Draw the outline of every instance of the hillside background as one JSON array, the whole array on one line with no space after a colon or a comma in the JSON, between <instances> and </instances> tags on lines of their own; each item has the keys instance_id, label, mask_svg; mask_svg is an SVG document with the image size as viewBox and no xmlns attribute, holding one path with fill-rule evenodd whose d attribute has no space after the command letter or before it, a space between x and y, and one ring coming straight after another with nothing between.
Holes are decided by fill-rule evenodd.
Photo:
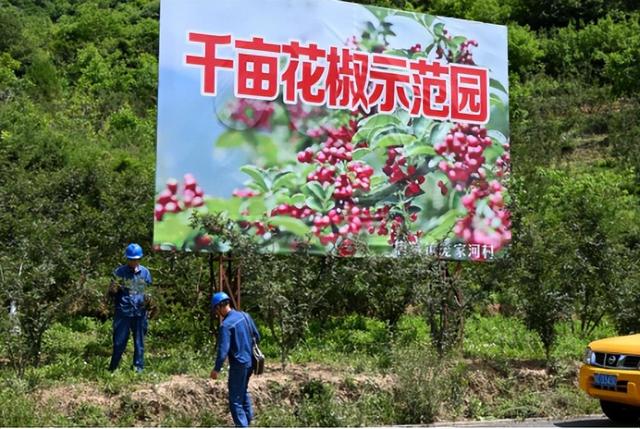
<instances>
[{"instance_id":1,"label":"hillside background","mask_svg":"<svg viewBox=\"0 0 640 429\"><path fill-rule=\"evenodd\" d=\"M568 415L598 412L597 403L577 390L575 372L586 344L594 338L640 331L640 17L640 5L634 0L446 0L426 1L378 0L364 3L508 25L509 45L512 178L509 183L514 237L509 256L492 264L450 264L433 260L340 259L299 256L239 259L243 282L243 308L252 313L264 334L270 368L264 378L251 381L258 408L258 424L265 426L328 426L423 423L445 418L466 419ZM207 255L151 253L154 186L159 0L0 0L0 301L4 307L0 315L0 426L228 425L224 386L206 380L213 362L215 327L207 310L211 283ZM126 369L132 352L124 356L121 370L112 375L106 371L110 352L110 319L103 292L126 244L133 241L144 246L155 281L152 291L159 304L158 314L149 324L146 373L138 377Z\"/></svg>"}]
</instances>

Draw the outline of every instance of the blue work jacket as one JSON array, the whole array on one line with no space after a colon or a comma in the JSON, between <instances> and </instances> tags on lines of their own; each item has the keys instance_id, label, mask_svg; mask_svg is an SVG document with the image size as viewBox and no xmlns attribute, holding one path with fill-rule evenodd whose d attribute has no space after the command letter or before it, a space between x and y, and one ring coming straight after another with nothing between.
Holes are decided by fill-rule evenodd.
<instances>
[{"instance_id":1,"label":"blue work jacket","mask_svg":"<svg viewBox=\"0 0 640 429\"><path fill-rule=\"evenodd\" d=\"M218 347L214 370L218 372L220 371L226 358L229 357L229 363L231 367L243 367L248 368L252 366L252 347L253 341L252 337L255 337L257 344L260 340L260 336L255 324L251 317L246 313L232 309L223 320L221 324L218 336Z\"/></svg>"},{"instance_id":2,"label":"blue work jacket","mask_svg":"<svg viewBox=\"0 0 640 429\"><path fill-rule=\"evenodd\" d=\"M115 306L116 314L129 317L142 316L145 314L144 301L144 297L146 286L152 283L151 274L147 268L141 265L137 266L135 270L127 265L120 265L113 273L115 280L120 286L115 298Z\"/></svg>"}]
</instances>

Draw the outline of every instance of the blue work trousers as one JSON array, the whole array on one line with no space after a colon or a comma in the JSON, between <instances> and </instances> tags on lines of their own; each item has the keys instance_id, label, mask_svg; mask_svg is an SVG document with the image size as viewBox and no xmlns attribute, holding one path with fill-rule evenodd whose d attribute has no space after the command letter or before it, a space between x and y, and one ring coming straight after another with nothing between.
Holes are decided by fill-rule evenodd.
<instances>
[{"instance_id":1,"label":"blue work trousers","mask_svg":"<svg viewBox=\"0 0 640 429\"><path fill-rule=\"evenodd\" d=\"M136 370L141 371L144 366L144 338L147 328L147 319L146 314L141 316L129 316L116 312L113 322L113 352L109 369L112 371L118 367L123 353L127 346L130 330L133 334L134 346L134 357L133 364Z\"/></svg>"},{"instance_id":2,"label":"blue work trousers","mask_svg":"<svg viewBox=\"0 0 640 429\"><path fill-rule=\"evenodd\" d=\"M228 379L229 397L229 405L231 414L236 427L248 427L253 419L253 411L250 396L248 392L248 385L252 372L252 367L247 368L240 366L230 366Z\"/></svg>"}]
</instances>

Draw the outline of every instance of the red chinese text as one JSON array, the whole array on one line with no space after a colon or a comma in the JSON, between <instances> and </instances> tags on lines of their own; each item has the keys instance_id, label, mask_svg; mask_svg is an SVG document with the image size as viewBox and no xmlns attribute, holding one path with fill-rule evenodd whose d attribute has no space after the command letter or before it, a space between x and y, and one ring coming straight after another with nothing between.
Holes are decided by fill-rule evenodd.
<instances>
[{"instance_id":1,"label":"red chinese text","mask_svg":"<svg viewBox=\"0 0 640 429\"><path fill-rule=\"evenodd\" d=\"M482 124L489 121L489 71L485 68L460 64L445 64L423 58L412 59L381 53L368 53L335 46L323 48L314 43L305 44L295 40L285 43L266 42L262 37L254 37L249 40L235 39L230 35L216 35L190 32L187 37L190 42L202 45L202 55L186 54L185 64L201 68L201 90L204 95L215 96L218 70L228 70L234 73L234 95L240 98L274 100L281 96L284 102L290 104L302 103L339 109L385 112L389 113L399 109L406 110L411 116ZM222 46L235 52L235 56L222 57L219 52Z\"/></svg>"}]
</instances>

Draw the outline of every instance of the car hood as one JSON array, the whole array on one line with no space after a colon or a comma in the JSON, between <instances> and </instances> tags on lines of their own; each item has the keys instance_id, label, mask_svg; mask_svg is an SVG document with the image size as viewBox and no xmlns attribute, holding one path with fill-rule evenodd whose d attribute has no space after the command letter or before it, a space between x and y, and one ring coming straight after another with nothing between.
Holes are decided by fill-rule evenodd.
<instances>
[{"instance_id":1,"label":"car hood","mask_svg":"<svg viewBox=\"0 0 640 429\"><path fill-rule=\"evenodd\" d=\"M616 337L615 337L598 340L589 343L589 347L596 352L640 355L640 334Z\"/></svg>"}]
</instances>

